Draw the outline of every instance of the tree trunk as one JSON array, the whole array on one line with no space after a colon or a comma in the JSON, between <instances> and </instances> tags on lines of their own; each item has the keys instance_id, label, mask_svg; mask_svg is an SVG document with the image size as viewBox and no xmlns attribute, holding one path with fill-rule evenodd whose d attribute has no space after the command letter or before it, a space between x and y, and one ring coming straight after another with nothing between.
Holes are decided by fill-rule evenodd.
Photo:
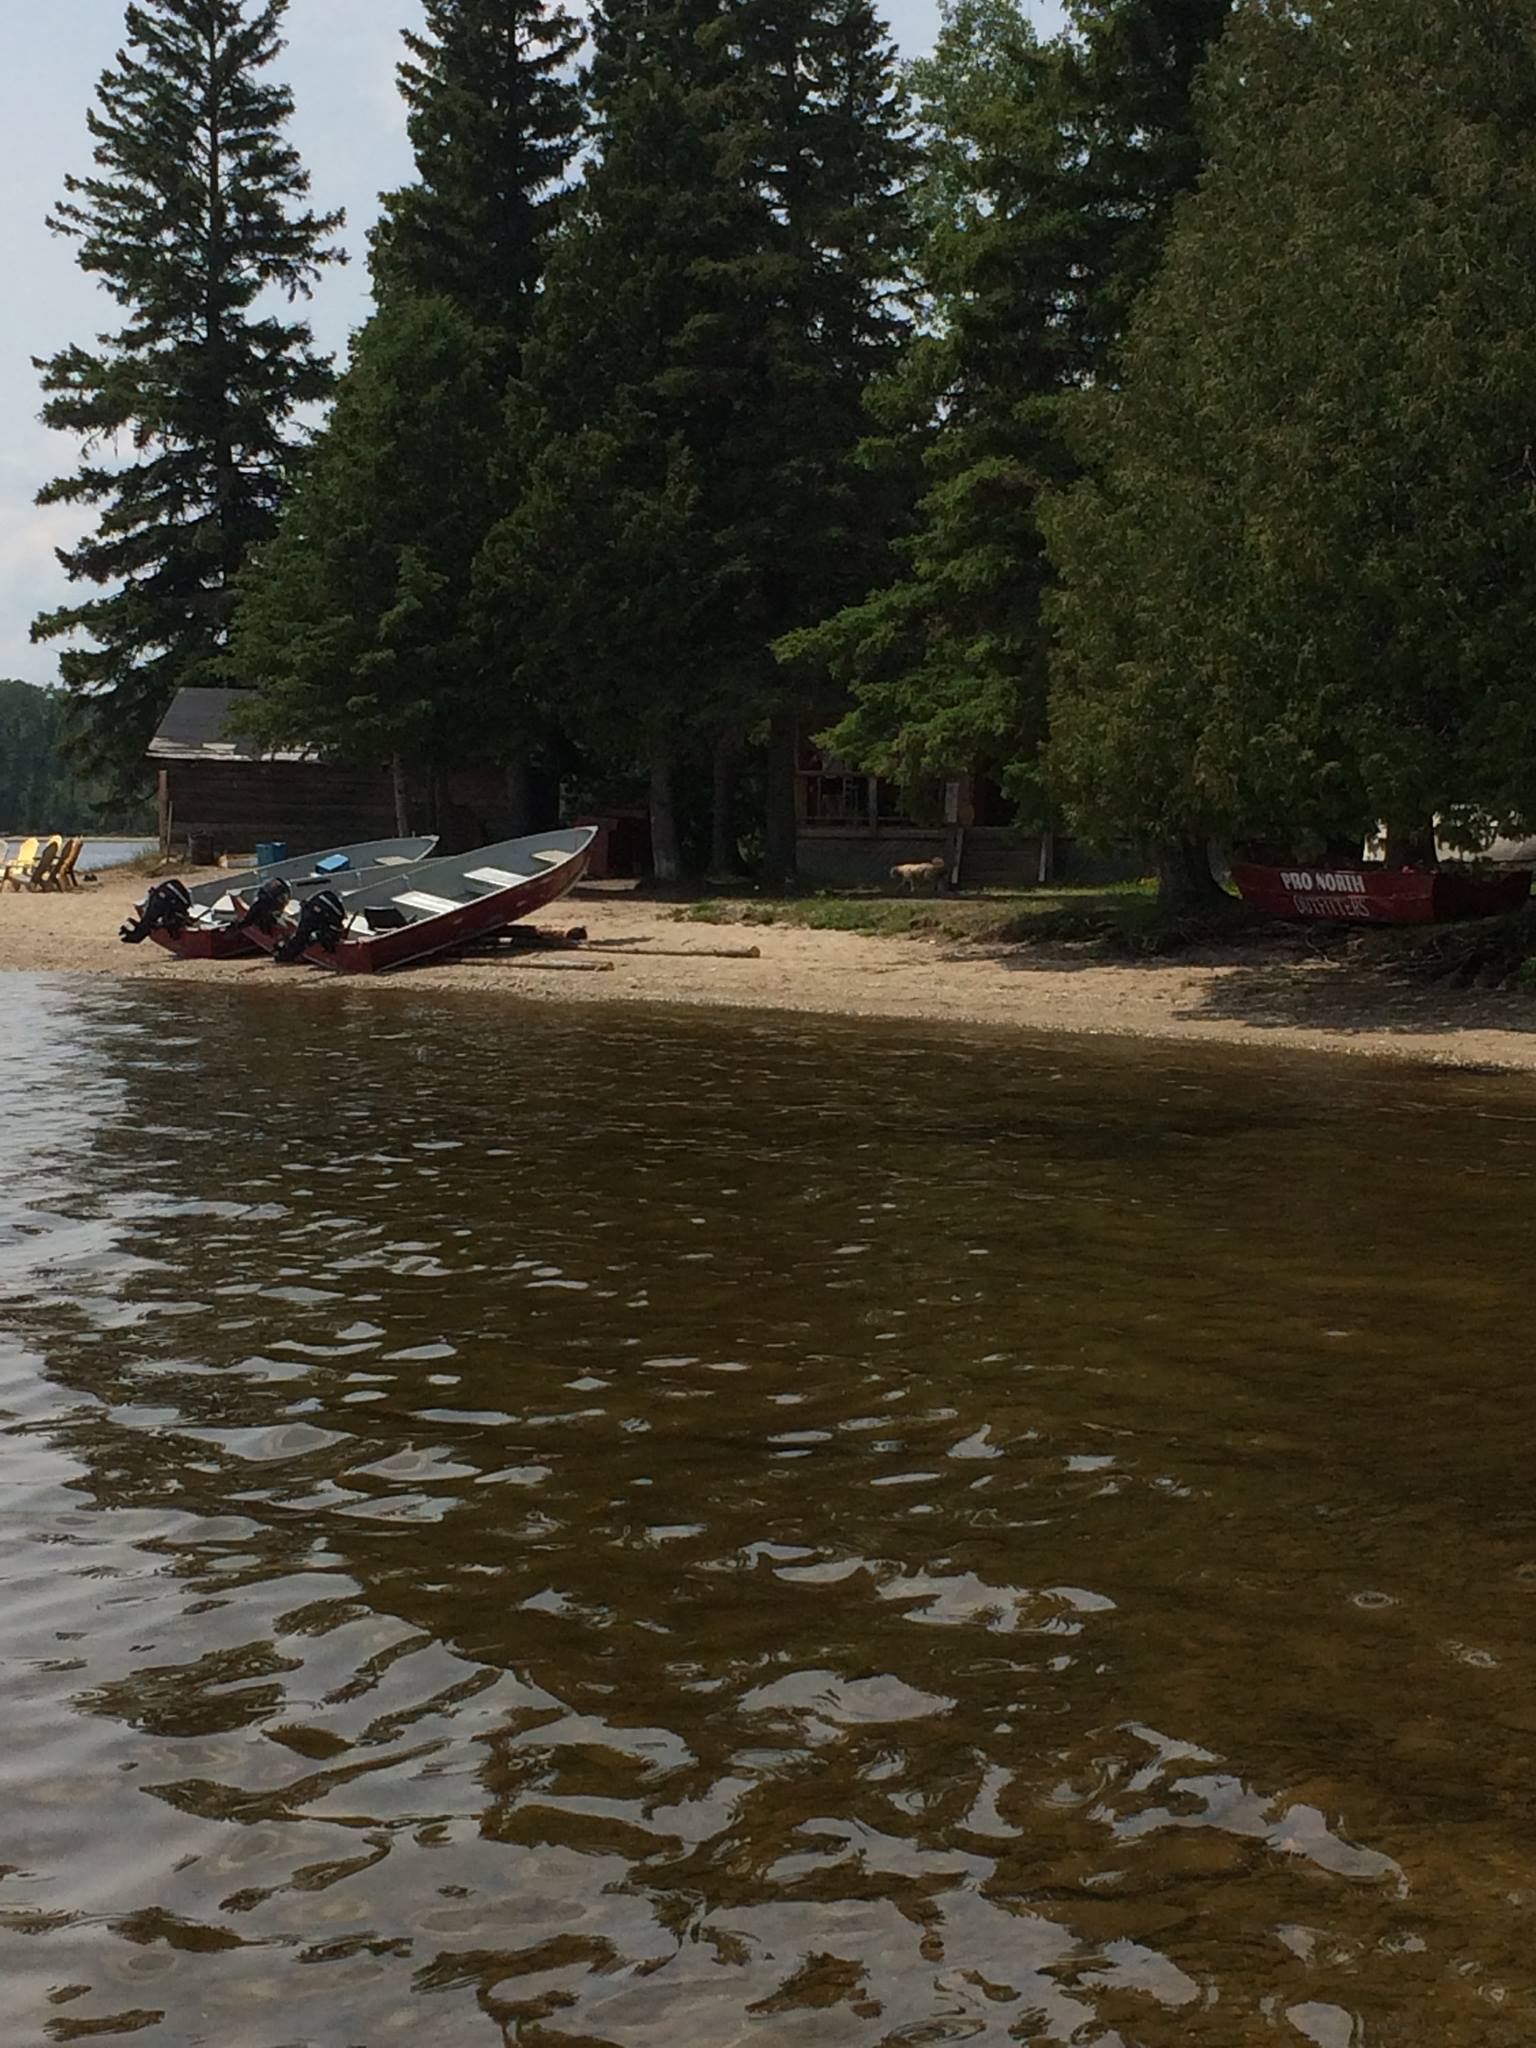
<instances>
[{"instance_id":1,"label":"tree trunk","mask_svg":"<svg viewBox=\"0 0 1536 2048\"><path fill-rule=\"evenodd\" d=\"M1160 847L1157 854L1158 904L1163 911L1175 915L1193 913L1230 901L1212 873L1208 846L1205 841L1187 840L1168 843Z\"/></svg>"},{"instance_id":2,"label":"tree trunk","mask_svg":"<svg viewBox=\"0 0 1536 2048\"><path fill-rule=\"evenodd\" d=\"M505 774L505 785L509 830L507 836L514 838L529 836L539 831L542 823L539 813L538 793L527 752L520 747L508 764Z\"/></svg>"},{"instance_id":3,"label":"tree trunk","mask_svg":"<svg viewBox=\"0 0 1536 2048\"><path fill-rule=\"evenodd\" d=\"M400 756L396 754L390 763L395 817L396 835L403 838L409 836L410 823L408 793L404 765Z\"/></svg>"},{"instance_id":4,"label":"tree trunk","mask_svg":"<svg viewBox=\"0 0 1536 2048\"><path fill-rule=\"evenodd\" d=\"M1412 823L1400 820L1387 823L1385 846L1385 865L1390 869L1434 867L1437 863L1436 836L1433 821Z\"/></svg>"},{"instance_id":5,"label":"tree trunk","mask_svg":"<svg viewBox=\"0 0 1536 2048\"><path fill-rule=\"evenodd\" d=\"M793 713L781 712L773 715L769 724L766 770L766 802L764 878L772 885L787 886L795 881L797 869L798 816L796 794L798 726Z\"/></svg>"},{"instance_id":6,"label":"tree trunk","mask_svg":"<svg viewBox=\"0 0 1536 2048\"><path fill-rule=\"evenodd\" d=\"M736 763L736 748L734 740L723 738L716 742L713 760L711 827L710 878L728 879L736 874L738 867L734 814Z\"/></svg>"},{"instance_id":7,"label":"tree trunk","mask_svg":"<svg viewBox=\"0 0 1536 2048\"><path fill-rule=\"evenodd\" d=\"M676 818L672 763L669 756L659 755L652 763L650 782L650 813L654 880L666 884L677 882L681 875L681 857Z\"/></svg>"}]
</instances>

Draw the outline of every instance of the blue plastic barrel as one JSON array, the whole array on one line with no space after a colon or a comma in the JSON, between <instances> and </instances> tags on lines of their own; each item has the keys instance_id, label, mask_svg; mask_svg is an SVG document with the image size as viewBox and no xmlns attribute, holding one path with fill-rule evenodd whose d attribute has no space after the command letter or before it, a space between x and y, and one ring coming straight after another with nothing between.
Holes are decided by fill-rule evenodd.
<instances>
[{"instance_id":1,"label":"blue plastic barrel","mask_svg":"<svg viewBox=\"0 0 1536 2048\"><path fill-rule=\"evenodd\" d=\"M255 850L255 863L258 868L265 868L284 863L288 857L286 842L270 841L257 843Z\"/></svg>"}]
</instances>

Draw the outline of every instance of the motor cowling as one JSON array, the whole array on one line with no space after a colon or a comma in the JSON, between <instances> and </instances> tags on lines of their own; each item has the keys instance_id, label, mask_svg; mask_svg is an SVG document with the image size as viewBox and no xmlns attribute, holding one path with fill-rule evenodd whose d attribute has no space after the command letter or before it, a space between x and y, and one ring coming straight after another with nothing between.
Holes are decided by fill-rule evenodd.
<instances>
[{"instance_id":1,"label":"motor cowling","mask_svg":"<svg viewBox=\"0 0 1536 2048\"><path fill-rule=\"evenodd\" d=\"M253 928L269 935L276 931L277 920L291 899L291 892L287 882L275 877L261 885L237 922L236 929L242 931Z\"/></svg>"},{"instance_id":2,"label":"motor cowling","mask_svg":"<svg viewBox=\"0 0 1536 2048\"><path fill-rule=\"evenodd\" d=\"M137 908L135 916L120 927L120 940L126 944L140 944L159 930L177 938L184 933L190 920L192 905L190 893L183 882L173 877L154 886Z\"/></svg>"},{"instance_id":3,"label":"motor cowling","mask_svg":"<svg viewBox=\"0 0 1536 2048\"><path fill-rule=\"evenodd\" d=\"M346 911L340 896L332 891L323 891L305 901L294 929L274 950L273 959L287 964L300 960L308 950L317 946L328 952L336 951L345 929Z\"/></svg>"}]
</instances>

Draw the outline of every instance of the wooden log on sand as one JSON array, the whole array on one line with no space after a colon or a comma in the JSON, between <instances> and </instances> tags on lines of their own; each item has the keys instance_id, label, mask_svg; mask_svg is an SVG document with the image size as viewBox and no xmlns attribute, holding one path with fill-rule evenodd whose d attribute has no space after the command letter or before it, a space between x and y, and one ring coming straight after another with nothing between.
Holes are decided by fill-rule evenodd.
<instances>
[{"instance_id":1,"label":"wooden log on sand","mask_svg":"<svg viewBox=\"0 0 1536 2048\"><path fill-rule=\"evenodd\" d=\"M589 941L592 950L600 949L606 953L645 958L716 959L757 959L762 957L758 946L722 947L668 947L617 940Z\"/></svg>"},{"instance_id":2,"label":"wooden log on sand","mask_svg":"<svg viewBox=\"0 0 1536 2048\"><path fill-rule=\"evenodd\" d=\"M524 968L533 968L551 971L590 972L613 972L612 963L607 961L558 958L534 951L514 951L508 955L509 964Z\"/></svg>"}]
</instances>

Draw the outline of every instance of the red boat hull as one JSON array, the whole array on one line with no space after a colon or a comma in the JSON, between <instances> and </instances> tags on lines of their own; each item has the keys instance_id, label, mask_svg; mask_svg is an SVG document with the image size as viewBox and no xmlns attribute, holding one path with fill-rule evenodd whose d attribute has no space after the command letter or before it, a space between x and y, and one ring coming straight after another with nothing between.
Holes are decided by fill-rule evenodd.
<instances>
[{"instance_id":1,"label":"red boat hull","mask_svg":"<svg viewBox=\"0 0 1536 2048\"><path fill-rule=\"evenodd\" d=\"M172 933L160 928L149 934L153 940L181 960L221 960L244 956L259 951L244 932L238 931L232 924L208 928L189 926L180 933Z\"/></svg>"},{"instance_id":2,"label":"red boat hull","mask_svg":"<svg viewBox=\"0 0 1536 2048\"><path fill-rule=\"evenodd\" d=\"M1484 876L1452 870L1393 870L1374 865L1269 867L1235 861L1231 874L1246 904L1269 915L1290 920L1406 924L1427 924L1494 915L1519 909L1529 899L1533 876L1528 869Z\"/></svg>"},{"instance_id":3,"label":"red boat hull","mask_svg":"<svg viewBox=\"0 0 1536 2048\"><path fill-rule=\"evenodd\" d=\"M419 923L341 940L333 951L317 944L306 951L303 960L341 974L372 974L440 956L497 933L567 894L585 875L592 852L591 844L559 865L516 885ZM290 920L282 920L270 934L253 927L249 935L261 949L272 953L293 928Z\"/></svg>"}]
</instances>

